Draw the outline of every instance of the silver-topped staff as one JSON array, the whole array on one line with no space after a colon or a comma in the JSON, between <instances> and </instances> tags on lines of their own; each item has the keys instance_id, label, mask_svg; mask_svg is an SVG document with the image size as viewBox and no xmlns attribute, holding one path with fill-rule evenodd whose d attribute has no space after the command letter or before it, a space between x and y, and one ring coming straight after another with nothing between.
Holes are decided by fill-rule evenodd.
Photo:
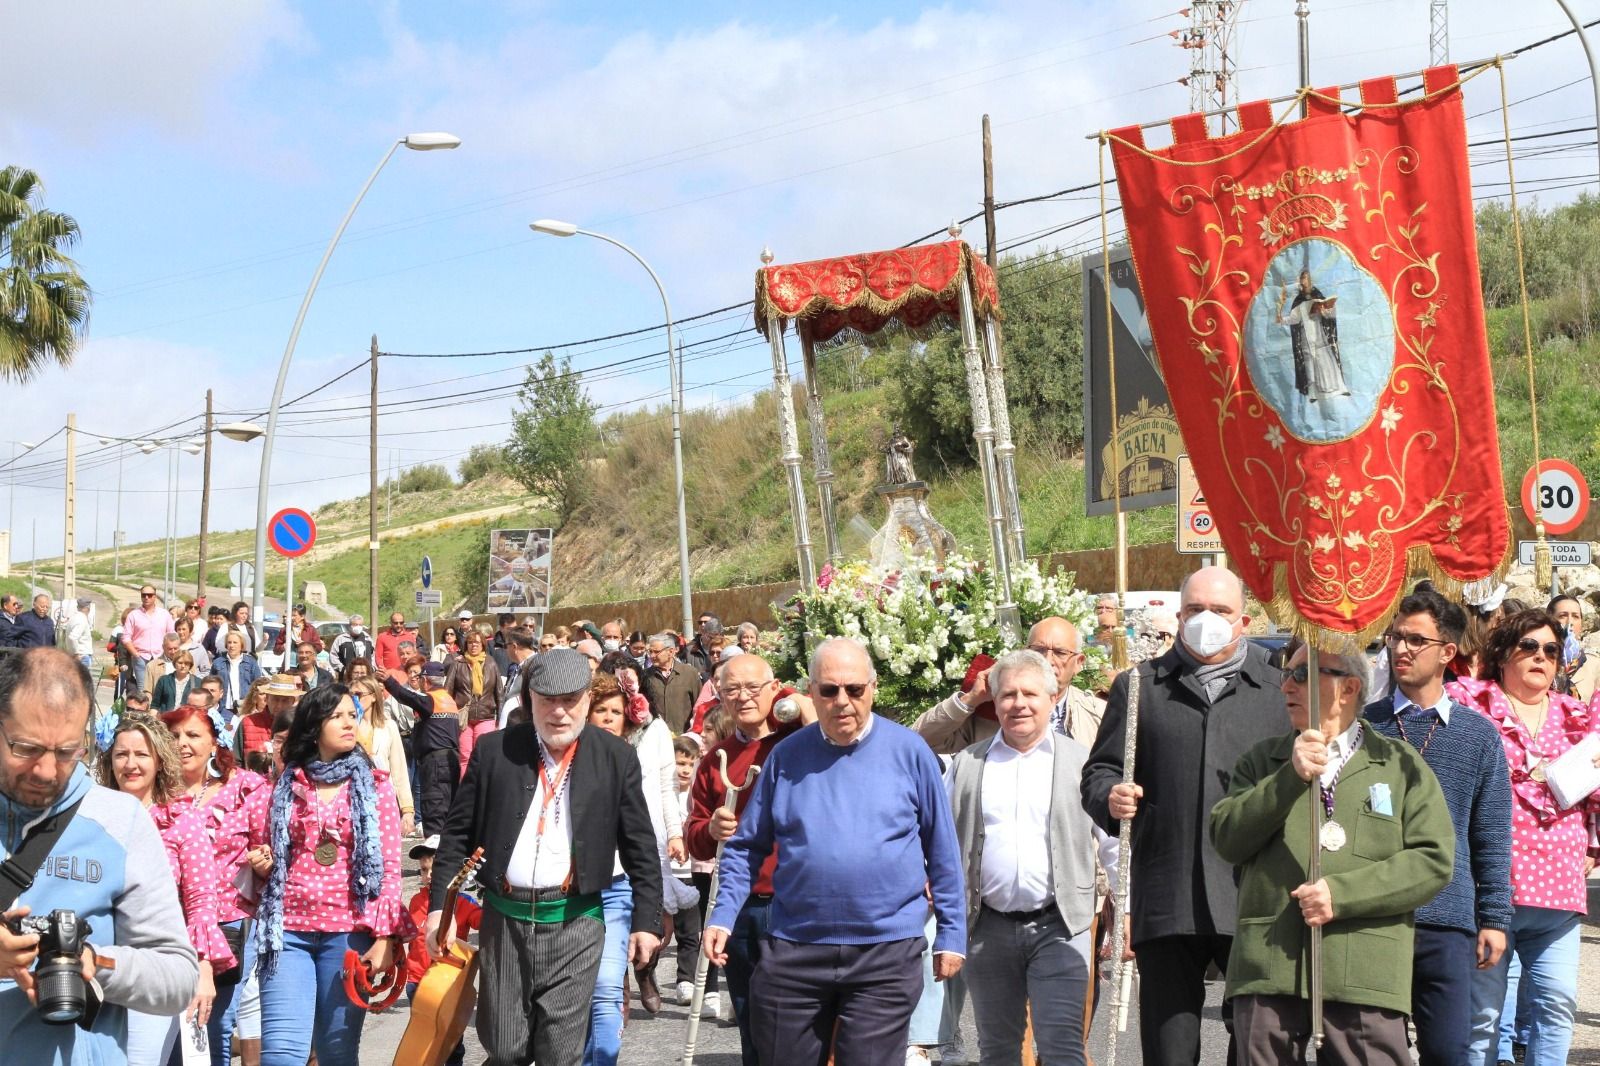
<instances>
[{"instance_id":1,"label":"silver-topped staff","mask_svg":"<svg viewBox=\"0 0 1600 1066\"><path fill-rule=\"evenodd\" d=\"M1124 961L1129 896L1133 819L1129 817L1120 821L1117 874L1112 931L1112 1025L1109 1035L1107 1066L1115 1066L1118 1046L1118 1033L1126 1030L1129 1006L1132 995L1133 966ZM1138 667L1130 668L1124 740L1123 784L1134 785L1138 721L1139 696L1141 684Z\"/></svg>"}]
</instances>

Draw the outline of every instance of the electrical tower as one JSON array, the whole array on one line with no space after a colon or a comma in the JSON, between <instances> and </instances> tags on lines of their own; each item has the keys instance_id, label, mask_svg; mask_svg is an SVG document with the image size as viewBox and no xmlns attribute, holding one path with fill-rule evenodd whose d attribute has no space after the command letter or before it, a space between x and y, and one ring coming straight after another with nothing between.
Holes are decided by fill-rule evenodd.
<instances>
[{"instance_id":1,"label":"electrical tower","mask_svg":"<svg viewBox=\"0 0 1600 1066\"><path fill-rule=\"evenodd\" d=\"M1446 65L1449 60L1448 5L1447 0L1430 0L1430 66Z\"/></svg>"},{"instance_id":2,"label":"electrical tower","mask_svg":"<svg viewBox=\"0 0 1600 1066\"><path fill-rule=\"evenodd\" d=\"M1198 0L1180 14L1187 14L1191 20L1188 29L1172 33L1181 47L1190 51L1191 58L1190 73L1179 81L1190 89L1191 112L1223 111L1238 103L1238 90L1236 82L1237 58L1235 47L1235 26L1244 0ZM1219 117L1219 132L1226 133L1234 116L1225 113Z\"/></svg>"}]
</instances>

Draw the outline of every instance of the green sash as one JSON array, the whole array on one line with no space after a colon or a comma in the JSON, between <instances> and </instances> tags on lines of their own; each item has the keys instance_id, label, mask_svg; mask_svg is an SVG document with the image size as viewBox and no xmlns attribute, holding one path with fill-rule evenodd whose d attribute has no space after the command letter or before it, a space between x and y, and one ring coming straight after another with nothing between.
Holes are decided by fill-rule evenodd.
<instances>
[{"instance_id":1,"label":"green sash","mask_svg":"<svg viewBox=\"0 0 1600 1066\"><path fill-rule=\"evenodd\" d=\"M603 905L600 893L574 894L552 900L534 901L515 900L489 891L483 891L484 901L507 918L525 923L546 924L562 924L579 917L591 917L603 923Z\"/></svg>"}]
</instances>

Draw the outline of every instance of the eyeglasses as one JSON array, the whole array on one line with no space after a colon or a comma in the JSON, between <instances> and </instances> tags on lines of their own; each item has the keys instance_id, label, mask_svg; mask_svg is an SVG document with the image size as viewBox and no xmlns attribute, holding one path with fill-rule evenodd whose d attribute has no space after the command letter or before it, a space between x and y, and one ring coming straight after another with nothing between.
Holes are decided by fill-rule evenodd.
<instances>
[{"instance_id":1,"label":"eyeglasses","mask_svg":"<svg viewBox=\"0 0 1600 1066\"><path fill-rule=\"evenodd\" d=\"M1530 655L1541 651L1546 659L1558 662L1561 651L1561 645L1554 642L1542 643L1530 637L1524 637L1516 644L1516 650L1524 654Z\"/></svg>"},{"instance_id":2,"label":"eyeglasses","mask_svg":"<svg viewBox=\"0 0 1600 1066\"><path fill-rule=\"evenodd\" d=\"M770 683L774 685L775 681L769 680L757 683L732 684L724 685L721 692L730 697L737 697L746 695L755 696Z\"/></svg>"},{"instance_id":3,"label":"eyeglasses","mask_svg":"<svg viewBox=\"0 0 1600 1066\"><path fill-rule=\"evenodd\" d=\"M58 764L69 764L77 762L87 750L85 745L78 745L56 748L25 741L13 741L1 726L0 737L4 739L13 757L26 762L32 762L42 758L45 754L53 754Z\"/></svg>"},{"instance_id":4,"label":"eyeglasses","mask_svg":"<svg viewBox=\"0 0 1600 1066\"><path fill-rule=\"evenodd\" d=\"M153 591L141 590L140 594L142 598L143 597L153 597L157 594Z\"/></svg>"},{"instance_id":5,"label":"eyeglasses","mask_svg":"<svg viewBox=\"0 0 1600 1066\"><path fill-rule=\"evenodd\" d=\"M1042 645L1030 645L1028 650L1045 657L1068 662L1082 653L1077 649L1059 648Z\"/></svg>"},{"instance_id":6,"label":"eyeglasses","mask_svg":"<svg viewBox=\"0 0 1600 1066\"><path fill-rule=\"evenodd\" d=\"M1305 662L1286 671L1285 679L1291 679L1298 685L1305 685L1309 679L1309 667ZM1337 677L1348 677L1352 676L1349 671L1331 667L1319 666L1318 670L1321 675Z\"/></svg>"},{"instance_id":7,"label":"eyeglasses","mask_svg":"<svg viewBox=\"0 0 1600 1066\"><path fill-rule=\"evenodd\" d=\"M1442 646L1450 642L1441 639L1429 638L1417 633L1402 633L1390 631L1384 638L1389 645L1397 647L1403 644L1405 648L1412 652L1419 652L1429 645L1437 645Z\"/></svg>"},{"instance_id":8,"label":"eyeglasses","mask_svg":"<svg viewBox=\"0 0 1600 1066\"><path fill-rule=\"evenodd\" d=\"M871 683L851 683L843 685L825 682L820 682L817 686L819 695L825 699L835 699L842 688L851 700L862 699Z\"/></svg>"}]
</instances>

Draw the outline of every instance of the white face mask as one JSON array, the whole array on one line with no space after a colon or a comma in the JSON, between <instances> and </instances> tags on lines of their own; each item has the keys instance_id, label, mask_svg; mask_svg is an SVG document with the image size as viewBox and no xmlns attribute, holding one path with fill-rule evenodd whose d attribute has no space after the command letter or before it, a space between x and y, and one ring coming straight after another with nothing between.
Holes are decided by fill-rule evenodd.
<instances>
[{"instance_id":1,"label":"white face mask","mask_svg":"<svg viewBox=\"0 0 1600 1066\"><path fill-rule=\"evenodd\" d=\"M364 634L364 625L352 624L350 628L352 635L358 637Z\"/></svg>"},{"instance_id":2,"label":"white face mask","mask_svg":"<svg viewBox=\"0 0 1600 1066\"><path fill-rule=\"evenodd\" d=\"M613 639L608 639L603 642L603 647L606 652L613 652L619 650L620 646L620 641Z\"/></svg>"},{"instance_id":3,"label":"white face mask","mask_svg":"<svg viewBox=\"0 0 1600 1066\"><path fill-rule=\"evenodd\" d=\"M1234 642L1233 626L1230 622L1212 611L1203 611L1185 620L1182 631L1183 642L1197 657L1208 658L1217 654Z\"/></svg>"}]
</instances>

